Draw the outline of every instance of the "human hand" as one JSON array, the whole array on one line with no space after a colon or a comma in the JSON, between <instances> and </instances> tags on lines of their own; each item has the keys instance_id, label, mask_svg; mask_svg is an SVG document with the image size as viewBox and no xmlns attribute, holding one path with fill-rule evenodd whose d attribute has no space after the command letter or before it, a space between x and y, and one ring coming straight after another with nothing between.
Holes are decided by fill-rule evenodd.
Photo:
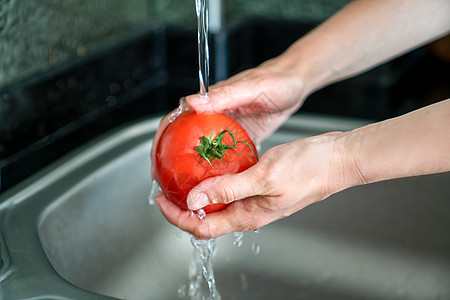
<instances>
[{"instance_id":1,"label":"human hand","mask_svg":"<svg viewBox=\"0 0 450 300\"><path fill-rule=\"evenodd\" d=\"M228 79L211 86L207 98L198 94L186 97L187 102L191 108L198 112L203 113L219 112L227 114L239 123L245 128L252 139L263 140L278 128L293 113L300 107L307 94L304 84L299 72L291 71L291 66L285 63L281 57L270 60L255 68L244 71Z\"/></svg>"},{"instance_id":2,"label":"human hand","mask_svg":"<svg viewBox=\"0 0 450 300\"><path fill-rule=\"evenodd\" d=\"M212 238L225 234L238 231L254 230L274 221L288 216L312 203L322 200L345 187L346 170L342 168L342 157L340 152L343 134L336 132L299 140L272 148L264 153L257 164L241 173L224 175L207 179L191 190L188 196L188 205L191 210L197 210L211 203L232 203L223 210L205 215L204 219L199 219L196 215L181 209L162 195L156 196L155 201L162 213L170 223L202 239Z\"/></svg>"}]
</instances>

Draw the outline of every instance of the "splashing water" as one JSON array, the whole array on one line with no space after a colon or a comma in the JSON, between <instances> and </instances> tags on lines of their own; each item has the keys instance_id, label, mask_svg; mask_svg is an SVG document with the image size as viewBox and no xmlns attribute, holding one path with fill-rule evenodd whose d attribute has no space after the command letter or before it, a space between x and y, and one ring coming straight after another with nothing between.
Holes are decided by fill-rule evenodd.
<instances>
[{"instance_id":1,"label":"splashing water","mask_svg":"<svg viewBox=\"0 0 450 300\"><path fill-rule=\"evenodd\" d=\"M155 205L155 201L154 198L158 195L159 189L159 187L157 181L153 179L151 185L151 189L150 193L148 197L149 204L151 205Z\"/></svg>"},{"instance_id":2,"label":"splashing water","mask_svg":"<svg viewBox=\"0 0 450 300\"><path fill-rule=\"evenodd\" d=\"M254 255L258 255L259 254L261 250L261 246L258 243L254 242L253 244L252 242L251 248L252 252ZM260 233L260 229L256 229L252 231L256 234L259 234Z\"/></svg>"},{"instance_id":3,"label":"splashing water","mask_svg":"<svg viewBox=\"0 0 450 300\"><path fill-rule=\"evenodd\" d=\"M243 244L243 232L233 232L233 236L235 239L233 242L233 244L237 247L241 247Z\"/></svg>"},{"instance_id":4,"label":"splashing water","mask_svg":"<svg viewBox=\"0 0 450 300\"><path fill-rule=\"evenodd\" d=\"M189 285L188 294L192 300L221 300L221 297L217 289L213 269L213 265L212 260L215 255L215 239L203 240L199 240L192 236L191 238L191 242L194 247L194 258L191 262L189 269L189 277L190 281ZM203 279L206 281L207 291L204 290L202 283L203 283Z\"/></svg>"},{"instance_id":5,"label":"splashing water","mask_svg":"<svg viewBox=\"0 0 450 300\"><path fill-rule=\"evenodd\" d=\"M261 150L261 142L259 138L258 137L254 137L253 140L254 143L257 151L258 151L258 154Z\"/></svg>"},{"instance_id":6,"label":"splashing water","mask_svg":"<svg viewBox=\"0 0 450 300\"><path fill-rule=\"evenodd\" d=\"M191 236L191 243L194 247L193 258L190 262L189 269L189 284L179 284L177 293L180 298L183 298L187 296L192 300L221 300L221 297L217 289L213 267L213 259L216 254L216 239L204 240L197 239L193 236ZM243 243L244 232L234 232L233 235L234 239L233 244L237 247L241 247ZM241 288L244 291L248 290L248 281L247 276L244 272L239 273ZM260 255L261 247L258 243L253 242L250 249L253 255ZM254 233L259 233L259 230L255 230Z\"/></svg>"},{"instance_id":7,"label":"splashing water","mask_svg":"<svg viewBox=\"0 0 450 300\"><path fill-rule=\"evenodd\" d=\"M252 243L251 248L252 252L254 255L258 255L259 254L261 249L259 248L261 248L259 244L257 243Z\"/></svg>"},{"instance_id":8,"label":"splashing water","mask_svg":"<svg viewBox=\"0 0 450 300\"><path fill-rule=\"evenodd\" d=\"M177 109L177 110L170 115L168 120L169 120L170 124L171 123L180 115L187 109L187 106L185 105L186 101L184 97L180 99L178 108Z\"/></svg>"},{"instance_id":9,"label":"splashing water","mask_svg":"<svg viewBox=\"0 0 450 300\"><path fill-rule=\"evenodd\" d=\"M186 285L182 284L180 284L177 291L179 297L182 298L186 296Z\"/></svg>"},{"instance_id":10,"label":"splashing water","mask_svg":"<svg viewBox=\"0 0 450 300\"><path fill-rule=\"evenodd\" d=\"M196 213L197 217L201 220L204 220L205 216L206 218L206 213L203 209L199 209Z\"/></svg>"}]
</instances>

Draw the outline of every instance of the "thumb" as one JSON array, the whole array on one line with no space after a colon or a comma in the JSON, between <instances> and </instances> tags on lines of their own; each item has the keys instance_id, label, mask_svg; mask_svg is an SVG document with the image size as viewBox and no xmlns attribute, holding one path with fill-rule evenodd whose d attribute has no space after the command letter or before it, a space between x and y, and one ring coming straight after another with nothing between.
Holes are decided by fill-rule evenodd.
<instances>
[{"instance_id":1,"label":"thumb","mask_svg":"<svg viewBox=\"0 0 450 300\"><path fill-rule=\"evenodd\" d=\"M254 91L250 89L248 83L239 81L238 81L227 84L224 83L220 84L216 84L216 87L212 86L207 96L196 94L185 97L187 102L191 108L198 112L203 113L221 112L243 106L254 100Z\"/></svg>"},{"instance_id":2,"label":"thumb","mask_svg":"<svg viewBox=\"0 0 450 300\"><path fill-rule=\"evenodd\" d=\"M210 101L210 97L208 93L208 95L194 94L195 95L186 96L185 98L189 106L190 107L195 111L199 113L211 113L215 112L214 105L212 101Z\"/></svg>"},{"instance_id":3,"label":"thumb","mask_svg":"<svg viewBox=\"0 0 450 300\"><path fill-rule=\"evenodd\" d=\"M213 177L206 179L191 190L187 197L187 204L190 210L198 210L210 204L222 203L227 204L237 200L245 199L252 196L259 195L263 192L261 182L253 173L250 168L243 172L236 174L229 174L221 176Z\"/></svg>"}]
</instances>

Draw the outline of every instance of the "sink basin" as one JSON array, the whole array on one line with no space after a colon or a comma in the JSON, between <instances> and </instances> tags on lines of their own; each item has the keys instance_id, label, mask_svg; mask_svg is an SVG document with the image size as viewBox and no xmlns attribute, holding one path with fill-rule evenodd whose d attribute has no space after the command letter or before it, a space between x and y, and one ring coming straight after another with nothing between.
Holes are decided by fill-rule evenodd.
<instances>
[{"instance_id":1,"label":"sink basin","mask_svg":"<svg viewBox=\"0 0 450 300\"><path fill-rule=\"evenodd\" d=\"M34 297L49 299L179 299L188 282L188 269L193 250L189 235L170 225L154 206L149 205L150 181L150 164L149 153L153 136L158 126L158 118L152 118L117 129L75 151L0 198L0 247L3 264L0 269L0 299L18 299ZM224 299L450 299L450 200L450 173L439 174L383 182L349 189L308 207L292 216L261 228L258 233L248 232L244 234L242 246L237 248L234 235L217 238L217 252L213 262L218 290ZM348 130L368 123L364 121L303 114L293 117L262 145L262 151L278 144L333 130Z\"/></svg>"}]
</instances>

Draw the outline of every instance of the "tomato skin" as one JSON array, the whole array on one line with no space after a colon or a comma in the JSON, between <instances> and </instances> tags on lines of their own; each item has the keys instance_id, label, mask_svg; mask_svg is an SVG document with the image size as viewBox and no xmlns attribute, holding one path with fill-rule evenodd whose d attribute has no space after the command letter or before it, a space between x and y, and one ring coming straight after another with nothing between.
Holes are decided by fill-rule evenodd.
<instances>
[{"instance_id":1,"label":"tomato skin","mask_svg":"<svg viewBox=\"0 0 450 300\"><path fill-rule=\"evenodd\" d=\"M199 114L193 111L185 111L166 127L159 140L156 150L155 162L156 179L162 191L167 198L184 210L188 210L186 201L189 191L204 179L220 175L238 173L247 169L257 162L257 158L251 148L243 143L238 143L235 148L225 150L222 158L209 158L212 168L206 159L202 158L195 148L201 144L200 138L204 136L208 138L212 135L213 139L224 130L229 130L233 135L236 141L244 141L248 143L256 150L255 146L244 129L235 121L223 114ZM204 208L206 213L214 212L225 208L227 204L211 204ZM233 139L226 133L223 137L223 143L227 145L234 145Z\"/></svg>"}]
</instances>

